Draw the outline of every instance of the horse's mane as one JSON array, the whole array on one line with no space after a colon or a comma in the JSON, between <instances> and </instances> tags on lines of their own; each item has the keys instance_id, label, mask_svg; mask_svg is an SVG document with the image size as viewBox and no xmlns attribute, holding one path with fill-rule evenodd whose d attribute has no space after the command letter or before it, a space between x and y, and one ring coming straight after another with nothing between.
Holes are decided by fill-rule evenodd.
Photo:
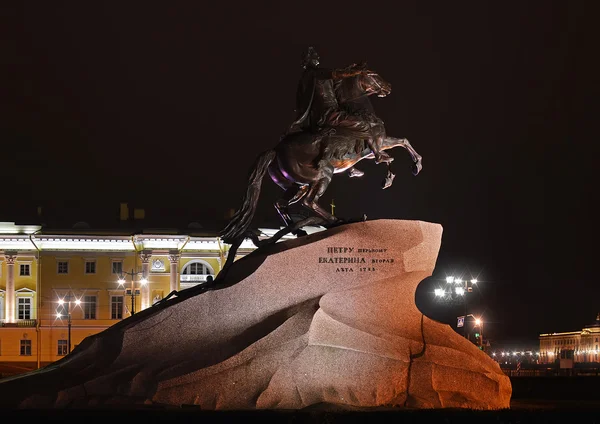
<instances>
[{"instance_id":1,"label":"horse's mane","mask_svg":"<svg viewBox=\"0 0 600 424\"><path fill-rule=\"evenodd\" d=\"M334 90L339 104L341 108L353 111L361 110L365 110L372 113L374 111L369 97L361 87L361 79L366 77L361 74L351 77L342 79L334 84Z\"/></svg>"},{"instance_id":2,"label":"horse's mane","mask_svg":"<svg viewBox=\"0 0 600 424\"><path fill-rule=\"evenodd\" d=\"M355 100L354 97L358 97L363 94L361 89L360 91L359 79L361 75L357 75L341 79L334 82L334 91L337 99L340 104Z\"/></svg>"}]
</instances>

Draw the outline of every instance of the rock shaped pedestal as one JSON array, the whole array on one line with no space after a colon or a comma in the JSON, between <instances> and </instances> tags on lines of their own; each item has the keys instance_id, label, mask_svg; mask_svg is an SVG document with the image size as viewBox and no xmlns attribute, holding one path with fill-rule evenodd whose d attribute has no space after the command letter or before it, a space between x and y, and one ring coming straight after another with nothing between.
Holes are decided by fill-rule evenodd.
<instances>
[{"instance_id":1,"label":"rock shaped pedestal","mask_svg":"<svg viewBox=\"0 0 600 424\"><path fill-rule=\"evenodd\" d=\"M144 311L83 342L72 354L47 368L0 382L0 390L8 395L0 399L0 406L46 408L76 407L116 403L194 404L204 409L299 409L319 404L365 408L388 406L423 408L461 407L483 409L509 408L511 383L493 360L447 326L423 316L414 303L417 284L432 274L441 242L441 225L417 221L381 220L350 224L263 248L234 263L220 288L186 298L185 294Z\"/></svg>"}]
</instances>

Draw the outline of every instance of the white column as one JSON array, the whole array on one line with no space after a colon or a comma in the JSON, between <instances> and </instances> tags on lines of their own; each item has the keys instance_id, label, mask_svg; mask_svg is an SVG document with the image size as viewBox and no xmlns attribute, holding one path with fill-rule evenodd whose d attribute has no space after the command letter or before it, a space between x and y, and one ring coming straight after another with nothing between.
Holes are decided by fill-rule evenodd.
<instances>
[{"instance_id":1,"label":"white column","mask_svg":"<svg viewBox=\"0 0 600 424\"><path fill-rule=\"evenodd\" d=\"M147 280L147 284L141 286L141 310L147 309L150 305L150 292L149 269L150 261L152 254L147 252L145 252L140 254L142 262L142 277Z\"/></svg>"},{"instance_id":2,"label":"white column","mask_svg":"<svg viewBox=\"0 0 600 424\"><path fill-rule=\"evenodd\" d=\"M178 271L178 267L180 255L178 254L169 254L170 268L170 292L175 290L179 291Z\"/></svg>"},{"instance_id":3,"label":"white column","mask_svg":"<svg viewBox=\"0 0 600 424\"><path fill-rule=\"evenodd\" d=\"M16 321L15 317L16 313L15 308L15 279L14 270L16 255L7 255L5 256L7 267L6 289L5 296L5 318L7 323L15 323Z\"/></svg>"}]
</instances>

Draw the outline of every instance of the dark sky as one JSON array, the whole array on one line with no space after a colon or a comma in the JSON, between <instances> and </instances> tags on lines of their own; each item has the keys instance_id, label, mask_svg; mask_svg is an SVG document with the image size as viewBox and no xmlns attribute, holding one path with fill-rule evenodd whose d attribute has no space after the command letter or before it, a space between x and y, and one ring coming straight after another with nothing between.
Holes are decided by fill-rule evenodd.
<instances>
[{"instance_id":1,"label":"dark sky","mask_svg":"<svg viewBox=\"0 0 600 424\"><path fill-rule=\"evenodd\" d=\"M3 183L0 220L24 221L42 204L47 219L60 217L99 226L114 217L121 200L145 209L149 218L162 220L164 227L178 219L197 220L208 226L221 219L228 208L238 208L254 156L273 146L294 117L294 98L301 51L315 44L326 67L342 67L363 59L394 86L390 97L372 100L390 135L408 138L423 158L423 173L413 178L408 154L399 148L393 151L397 176L392 189L379 189L386 168L370 163L359 164L367 174L361 181L338 174L322 199L323 206L335 199L337 216L425 220L443 224L443 242L434 276L420 285L416 302L428 316L453 324L462 306L435 302L431 291L449 274L479 277L480 290L470 298L473 313L485 313L487 336L498 342L536 342L538 333L576 330L593 321L600 308L600 292L595 263L596 210L592 208L597 193L592 149L598 142L598 42L592 2L365 2L223 2L209 7L203 2L97 2L31 2L12 10L3 4L0 44L0 174ZM256 225L279 225L271 205L280 191L265 179Z\"/></svg>"}]
</instances>

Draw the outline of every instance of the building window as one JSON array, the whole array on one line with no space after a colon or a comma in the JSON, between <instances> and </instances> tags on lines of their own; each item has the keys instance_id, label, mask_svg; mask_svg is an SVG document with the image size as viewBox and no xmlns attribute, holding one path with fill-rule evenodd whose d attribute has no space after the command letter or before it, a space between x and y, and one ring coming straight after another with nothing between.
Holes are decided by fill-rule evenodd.
<instances>
[{"instance_id":1,"label":"building window","mask_svg":"<svg viewBox=\"0 0 600 424\"><path fill-rule=\"evenodd\" d=\"M96 272L96 261L86 261L85 264L85 274L95 274Z\"/></svg>"},{"instance_id":2,"label":"building window","mask_svg":"<svg viewBox=\"0 0 600 424\"><path fill-rule=\"evenodd\" d=\"M124 300L123 296L111 296L111 319L122 319L123 317L123 304Z\"/></svg>"},{"instance_id":3,"label":"building window","mask_svg":"<svg viewBox=\"0 0 600 424\"><path fill-rule=\"evenodd\" d=\"M84 296L84 319L96 319L97 300L97 296Z\"/></svg>"},{"instance_id":4,"label":"building window","mask_svg":"<svg viewBox=\"0 0 600 424\"><path fill-rule=\"evenodd\" d=\"M67 355L68 351L68 349L67 340L58 340L58 348L57 355L59 356L63 356Z\"/></svg>"},{"instance_id":5,"label":"building window","mask_svg":"<svg viewBox=\"0 0 600 424\"><path fill-rule=\"evenodd\" d=\"M31 319L31 301L32 299L28 297L19 297L18 300L18 319L21 320L26 320Z\"/></svg>"},{"instance_id":6,"label":"building window","mask_svg":"<svg viewBox=\"0 0 600 424\"><path fill-rule=\"evenodd\" d=\"M199 263L191 263L183 270L183 274L186 275L206 275L211 273L207 266L205 264Z\"/></svg>"},{"instance_id":7,"label":"building window","mask_svg":"<svg viewBox=\"0 0 600 424\"><path fill-rule=\"evenodd\" d=\"M123 262L121 261L113 261L112 264L112 274L122 275L123 273Z\"/></svg>"},{"instance_id":8,"label":"building window","mask_svg":"<svg viewBox=\"0 0 600 424\"><path fill-rule=\"evenodd\" d=\"M69 262L67 261L58 261L57 264L57 273L60 274L68 274L69 268Z\"/></svg>"},{"instance_id":9,"label":"building window","mask_svg":"<svg viewBox=\"0 0 600 424\"><path fill-rule=\"evenodd\" d=\"M23 356L31 356L31 340L20 340L20 355Z\"/></svg>"},{"instance_id":10,"label":"building window","mask_svg":"<svg viewBox=\"0 0 600 424\"><path fill-rule=\"evenodd\" d=\"M213 280L213 272L211 266L204 262L199 260L195 260L192 262L188 262L183 268L180 277L181 285L181 289L185 289Z\"/></svg>"},{"instance_id":11,"label":"building window","mask_svg":"<svg viewBox=\"0 0 600 424\"><path fill-rule=\"evenodd\" d=\"M31 275L30 271L30 264L20 264L20 276L29 276Z\"/></svg>"}]
</instances>

